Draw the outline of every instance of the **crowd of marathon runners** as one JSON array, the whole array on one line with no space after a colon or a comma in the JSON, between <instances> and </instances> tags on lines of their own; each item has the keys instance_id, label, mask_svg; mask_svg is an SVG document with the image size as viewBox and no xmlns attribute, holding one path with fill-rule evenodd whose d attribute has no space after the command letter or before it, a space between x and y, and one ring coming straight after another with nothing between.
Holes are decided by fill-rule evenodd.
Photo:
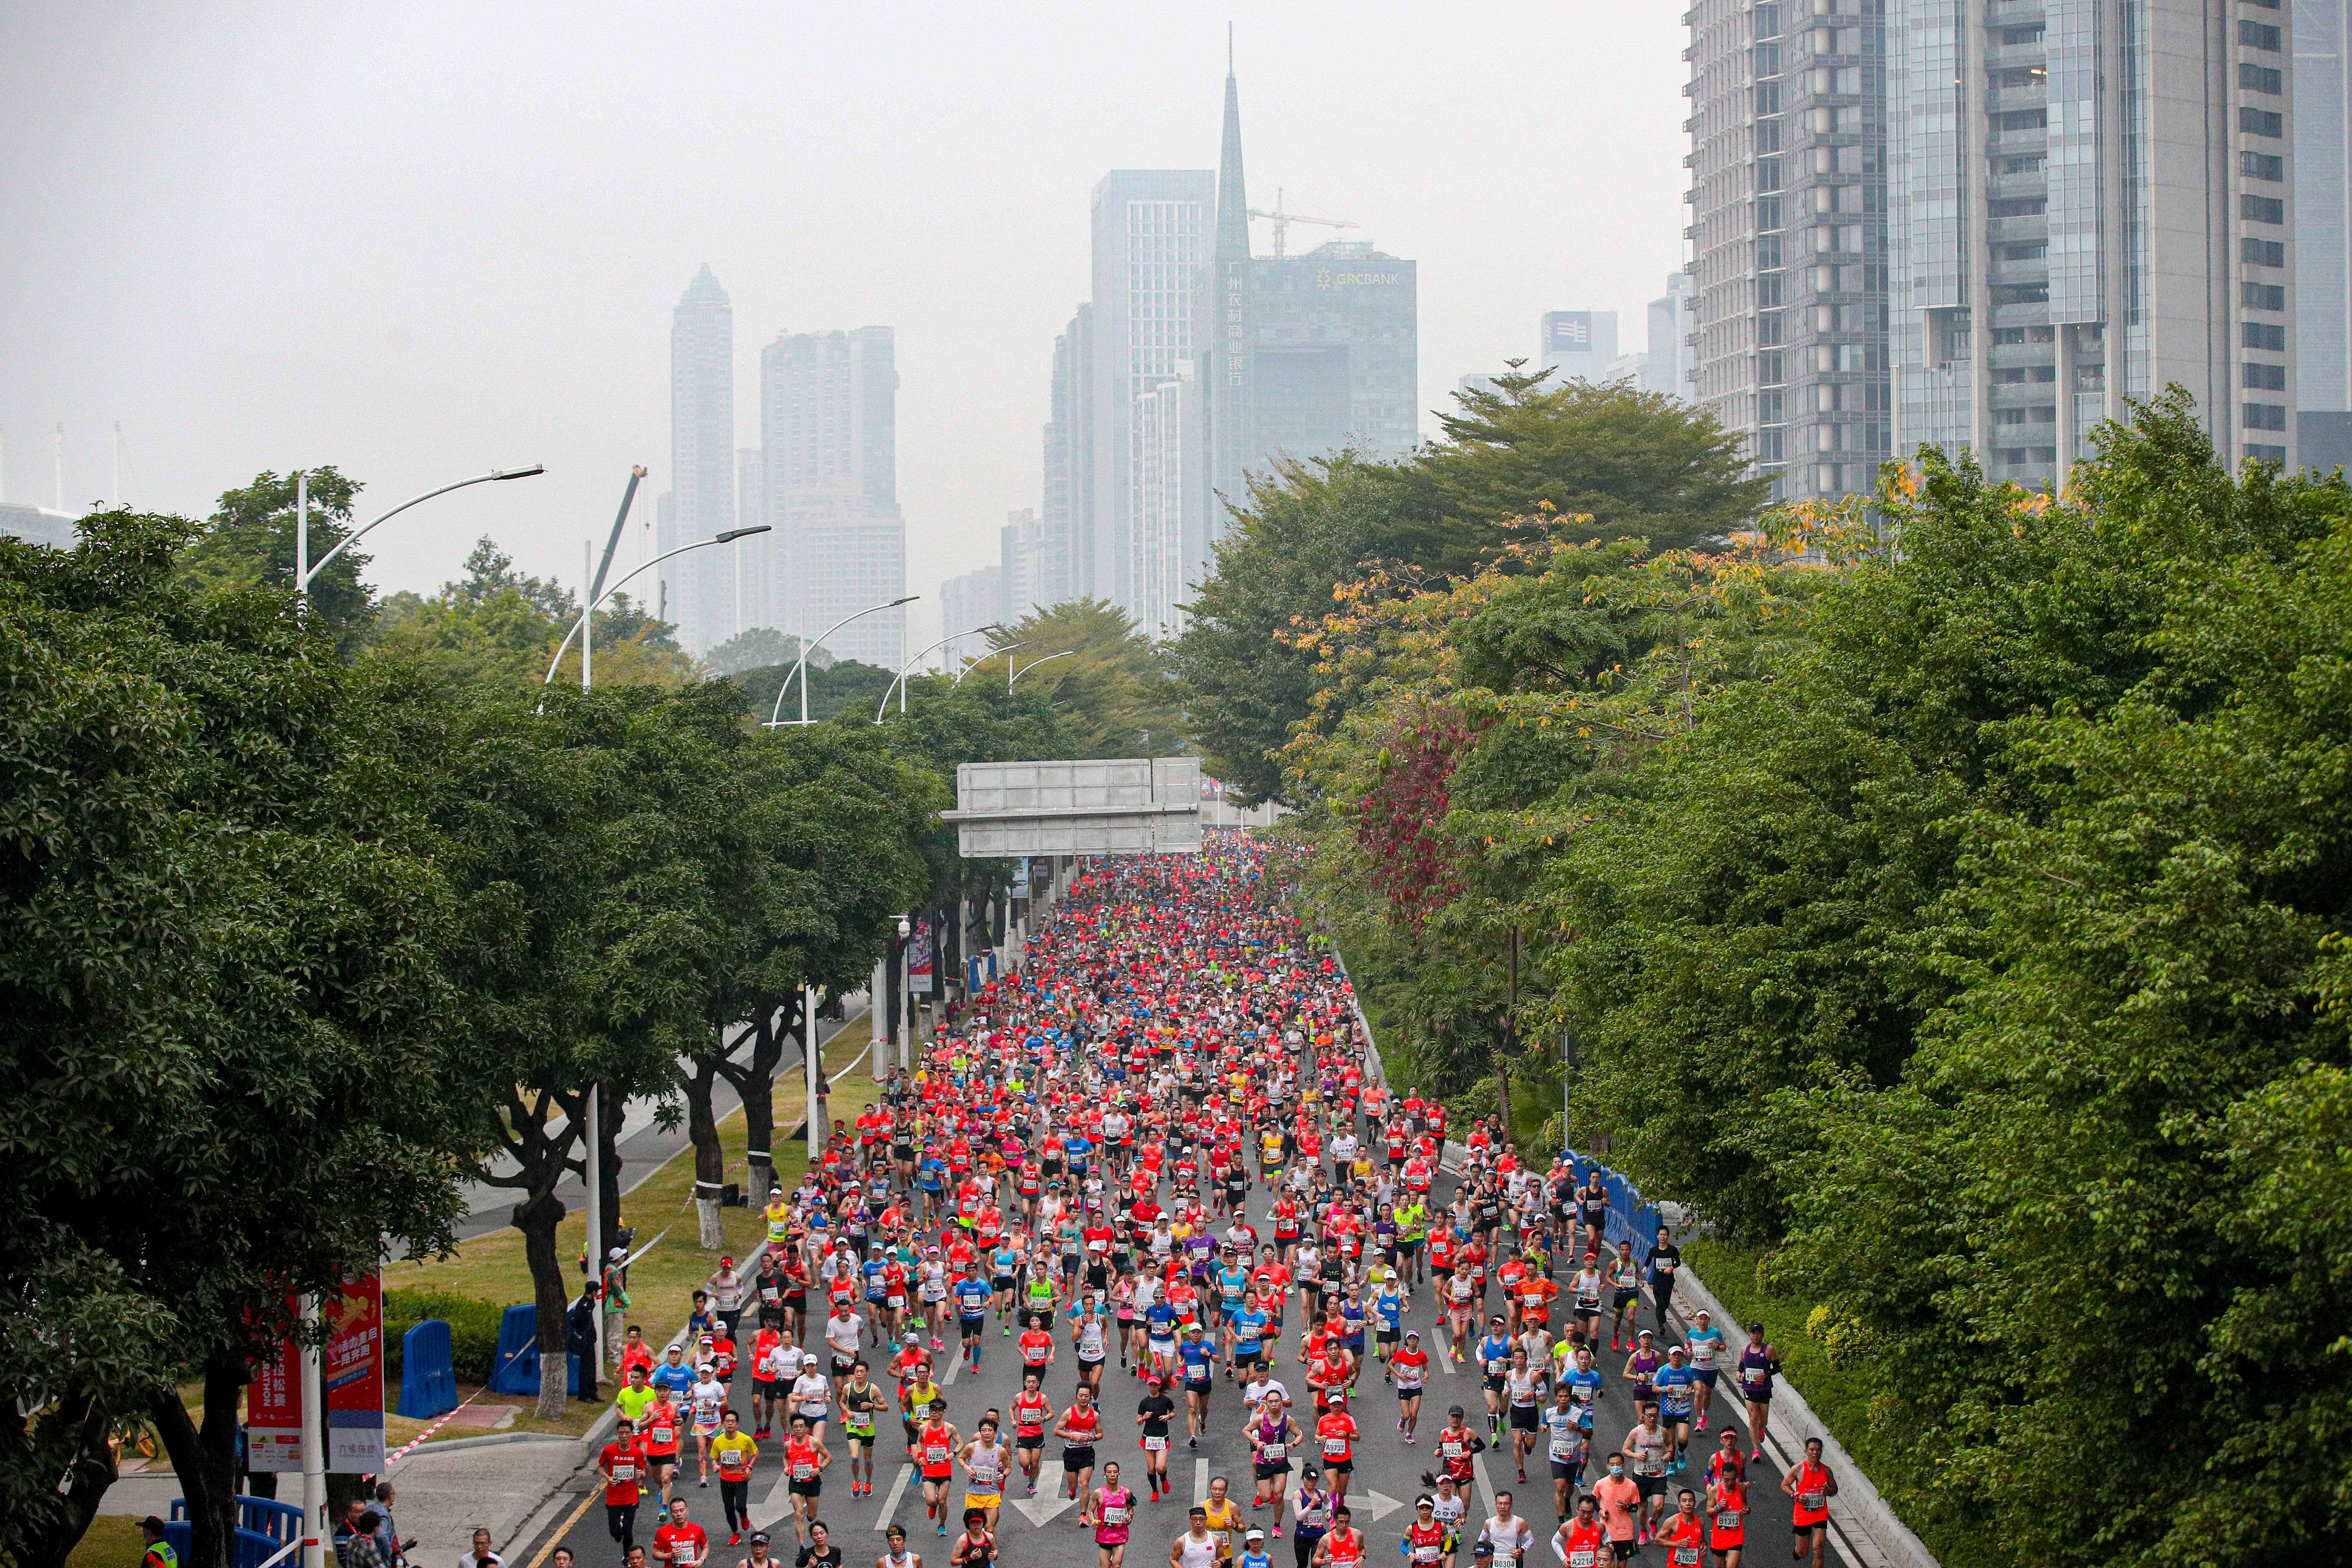
<instances>
[{"instance_id":1,"label":"crowd of marathon runners","mask_svg":"<svg viewBox=\"0 0 2352 1568\"><path fill-rule=\"evenodd\" d=\"M1488 1125L1452 1126L1443 1103L1392 1090L1370 1068L1345 978L1269 892L1264 846L1220 833L1202 856L1094 862L1027 948L1020 972L981 991L793 1191L769 1194L766 1254L755 1275L722 1271L687 1338L658 1359L631 1333L616 1440L603 1452L607 1521L626 1564L698 1568L711 1546L681 1491L716 1478L730 1547L751 1536L751 1568L769 1568L771 1544L749 1520L754 1465L784 1467L800 1563L839 1568L819 1500L874 1495L877 1458L915 1466L927 1524L957 1568L992 1563L1005 1497L1072 1497L1103 1568L1121 1568L1130 1533L1160 1504L1187 1524L1170 1550L1171 1568L1266 1568L1286 1533L1298 1568L1360 1568L1373 1549L1348 1506L1353 1470L1370 1444L1417 1445L1427 1459L1400 1549L1412 1568L1519 1568L1544 1536L1501 1490L1492 1517L1470 1517L1475 1457L1551 1481L1551 1553L1570 1568L1628 1561L1654 1541L1669 1563L1738 1565L1751 1508L1750 1461L1720 1402L1738 1397L1760 1444L1778 1363L1758 1330L1735 1344L1701 1312L1677 1335L1664 1321L1680 1257L1663 1229L1646 1260L1606 1239L1608 1197L1556 1157L1532 1164ZM1248 1499L1218 1481L1178 1514L1168 1467L1176 1444L1195 1447L1213 1421L1240 1424L1253 1457ZM1815 1450L1781 1479L1800 1554L1822 1562L1832 1477ZM1000 1409L950 1410L941 1374L1003 1353L1019 1358L1022 1389ZM1484 1401L1423 1415L1434 1353L1476 1377ZM1639 1416L1614 1450L1595 1453L1595 1410L1605 1400ZM877 1568L922 1568L896 1524ZM728 1395L739 1375L753 1391L747 1431ZM650 1544L637 1541L638 1510L654 1510Z\"/></svg>"}]
</instances>

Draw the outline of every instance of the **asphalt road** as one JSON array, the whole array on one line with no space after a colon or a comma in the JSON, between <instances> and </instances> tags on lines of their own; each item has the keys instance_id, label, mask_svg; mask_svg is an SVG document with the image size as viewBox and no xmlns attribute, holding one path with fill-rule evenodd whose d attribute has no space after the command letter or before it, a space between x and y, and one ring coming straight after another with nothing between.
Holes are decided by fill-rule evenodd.
<instances>
[{"instance_id":1,"label":"asphalt road","mask_svg":"<svg viewBox=\"0 0 2352 1568\"><path fill-rule=\"evenodd\" d=\"M1368 1543L1367 1568L1392 1563L1424 1469L1435 1468L1431 1437L1457 1402L1477 1427L1485 1408L1480 1379L1443 1354L1432 1292L1417 1291L1404 1326L1421 1328L1433 1361L1415 1446L1406 1447L1397 1430L1395 1398L1369 1363L1349 1404L1362 1430L1348 1500ZM865 1568L882 1555L887 1525L900 1522L928 1568L944 1568L948 1542L934 1532L896 1425L883 1422L874 1497L852 1499L837 1422L829 1430L837 1462L827 1472L822 1514L849 1568ZM1250 1521L1271 1526L1271 1510L1255 1514L1245 1506L1255 1489L1237 1386L1221 1378L1212 1398L1209 1431L1194 1450L1177 1438L1169 1467L1175 1496L1140 1508L1126 1559L1129 1568L1159 1568L1186 1525L1189 1503L1207 1496L1212 1477L1224 1476ZM1029 1497L1016 1474L999 1518L999 1552L1004 1563L1092 1568L1092 1531L1078 1524L1076 1504L1056 1498L1061 1444L1049 1436L1037 1497ZM1528 1484L1517 1484L1507 1430L1502 1447L1481 1455L1459 1568L1470 1568L1469 1537L1494 1509L1497 1489L1516 1492L1516 1511L1532 1521L1539 1535L1526 1568L1557 1568L1548 1543L1558 1519L1544 1451L1531 1453ZM1020 1384L1018 1353L992 1317L977 1373L959 1365L941 1376L952 1421L967 1437L984 1410L1007 1411ZM1750 1466L1754 1502L1746 1561L1760 1567L1790 1562L1790 1512L1769 1457ZM1140 1489L1143 1456L1133 1418L1143 1385L1112 1362L1105 1370L1102 1398L1108 1437L1097 1455L1121 1461L1125 1482ZM762 1444L751 1490L755 1527L774 1529L774 1553L791 1564L794 1545L778 1438ZM572 1488L587 1505L558 1536L585 1568L620 1563L591 1475ZM734 1568L746 1549L728 1549L718 1487L698 1488L689 1458L677 1489L711 1537L710 1568ZM1719 1395L1713 1426L1692 1438L1690 1468L1669 1476L1668 1497L1685 1483L1704 1498L1705 1466L1725 1419L1737 1422L1747 1447L1744 1413ZM1621 1358L1609 1366L1610 1393L1601 1405L1593 1454L1605 1456L1633 1423ZM1301 1324L1294 1294L1275 1365L1311 1429L1311 1404L1298 1363ZM1045 1387L1062 1407L1069 1404L1076 1365L1065 1331ZM1268 1542L1276 1568L1293 1568L1288 1518L1283 1540ZM1253 1221L1271 1234L1259 1212L1273 1197L1262 1185L1250 1195ZM735 1403L750 1430L749 1381L739 1377ZM1664 1568L1666 1552L1653 1542L1635 1560ZM638 1540L650 1542L655 1509L647 1505L639 1515ZM544 1549L533 1542L515 1561L532 1568ZM960 1530L961 1474L949 1492ZM1657 1326L1645 1300L1639 1321ZM879 1367L884 1352L869 1348L868 1358Z\"/></svg>"}]
</instances>

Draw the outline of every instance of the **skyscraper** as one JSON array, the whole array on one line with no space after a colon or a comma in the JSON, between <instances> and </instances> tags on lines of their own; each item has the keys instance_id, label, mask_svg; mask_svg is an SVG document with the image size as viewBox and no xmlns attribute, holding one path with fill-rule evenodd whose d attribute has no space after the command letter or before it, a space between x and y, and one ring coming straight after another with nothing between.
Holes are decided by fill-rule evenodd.
<instances>
[{"instance_id":1,"label":"skyscraper","mask_svg":"<svg viewBox=\"0 0 2352 1568\"><path fill-rule=\"evenodd\" d=\"M1887 224L1885 0L1815 0L1804 8L1770 0L1696 0L1685 14L1691 28L1692 171L1691 273L1697 299L1695 379L1687 395L1747 439L1755 460L1785 500L1842 495L1866 487L1891 447L1886 346Z\"/></svg>"},{"instance_id":2,"label":"skyscraper","mask_svg":"<svg viewBox=\"0 0 2352 1568\"><path fill-rule=\"evenodd\" d=\"M1225 85L1214 257L1202 270L1195 302L1198 413L1187 436L1190 464L1184 540L1172 597L1180 605L1207 573L1231 505L1246 505L1248 476L1267 473L1278 458L1310 458L1349 446L1379 459L1404 456L1418 444L1417 266L1360 242L1334 242L1299 256L1255 258L1251 255L1236 80L1230 68Z\"/></svg>"},{"instance_id":3,"label":"skyscraper","mask_svg":"<svg viewBox=\"0 0 2352 1568\"><path fill-rule=\"evenodd\" d=\"M741 606L735 616L735 635L758 627L776 628L779 624L773 606L772 568L775 557L772 536L761 536L741 542L718 552L728 555L733 594ZM737 487L739 526L750 527L768 523L764 454L759 447L737 449Z\"/></svg>"},{"instance_id":4,"label":"skyscraper","mask_svg":"<svg viewBox=\"0 0 2352 1568\"><path fill-rule=\"evenodd\" d=\"M1561 310L1544 313L1539 323L1538 368L1553 370L1552 386L1573 379L1605 380L1608 367L1618 358L1618 323L1616 311Z\"/></svg>"},{"instance_id":5,"label":"skyscraper","mask_svg":"<svg viewBox=\"0 0 2352 1568\"><path fill-rule=\"evenodd\" d=\"M673 541L672 549L735 527L731 301L706 262L674 310L671 346ZM697 551L660 568L682 647L698 655L733 636L733 568L725 549Z\"/></svg>"},{"instance_id":6,"label":"skyscraper","mask_svg":"<svg viewBox=\"0 0 2352 1568\"><path fill-rule=\"evenodd\" d=\"M1118 605L1144 624L1147 612L1138 575L1141 555L1133 531L1149 477L1137 433L1136 401L1178 374L1178 366L1192 357L1192 317L1195 278L1208 256L1210 216L1215 202L1215 174L1204 170L1114 170L1097 184L1091 198L1092 275L1091 329L1087 335L1092 497L1085 593Z\"/></svg>"},{"instance_id":7,"label":"skyscraper","mask_svg":"<svg viewBox=\"0 0 2352 1568\"><path fill-rule=\"evenodd\" d=\"M1041 507L1031 548L1025 590L1037 605L1049 606L1084 596L1079 584L1092 578L1083 544L1091 541L1091 450L1082 420L1088 406L1082 357L1088 307L1081 306L1067 329L1055 339L1049 395L1050 416L1043 434L1043 485Z\"/></svg>"},{"instance_id":8,"label":"skyscraper","mask_svg":"<svg viewBox=\"0 0 2352 1568\"><path fill-rule=\"evenodd\" d=\"M1036 511L1031 508L1008 510L1006 522L1000 531L1000 573L1003 585L1003 616L1007 621L1019 618L1034 609L1045 608L1063 601L1041 596L1041 578L1045 563L1045 532Z\"/></svg>"},{"instance_id":9,"label":"skyscraper","mask_svg":"<svg viewBox=\"0 0 2352 1568\"><path fill-rule=\"evenodd\" d=\"M2324 473L2352 463L2352 41L2347 38L2346 0L2294 0L2293 17L2294 223L2298 462Z\"/></svg>"},{"instance_id":10,"label":"skyscraper","mask_svg":"<svg viewBox=\"0 0 2352 1568\"><path fill-rule=\"evenodd\" d=\"M943 581L939 587L943 637L973 632L992 624L1002 624L1007 617L1005 582L1001 566L991 565ZM985 642L975 638L970 647L950 647L949 654L968 656L984 649Z\"/></svg>"},{"instance_id":11,"label":"skyscraper","mask_svg":"<svg viewBox=\"0 0 2352 1568\"><path fill-rule=\"evenodd\" d=\"M2294 351L2287 310L2294 279L2289 227L2291 67L2284 7L2217 6L2207 0L2045 0L2027 25L1977 0L1889 0L1890 91L1898 109L1892 215L1900 230L1894 337L1900 441L1972 447L1992 476L2036 487L2063 482L2097 422L2177 383L2189 391L2223 459L2294 460Z\"/></svg>"},{"instance_id":12,"label":"skyscraper","mask_svg":"<svg viewBox=\"0 0 2352 1568\"><path fill-rule=\"evenodd\" d=\"M761 352L761 429L766 486L765 519L774 529L769 577L773 626L794 636L817 639L844 616L905 594L905 525L897 502L895 478L895 344L891 328L876 327L782 335ZM835 656L896 669L903 658L904 609L865 616L824 640Z\"/></svg>"},{"instance_id":13,"label":"skyscraper","mask_svg":"<svg viewBox=\"0 0 2352 1568\"><path fill-rule=\"evenodd\" d=\"M1646 308L1647 342L1637 383L1644 392L1662 393L1689 401L1694 391L1690 374L1695 370L1695 352L1688 339L1696 334L1696 295L1688 273L1677 271L1667 276L1665 295L1651 301Z\"/></svg>"}]
</instances>

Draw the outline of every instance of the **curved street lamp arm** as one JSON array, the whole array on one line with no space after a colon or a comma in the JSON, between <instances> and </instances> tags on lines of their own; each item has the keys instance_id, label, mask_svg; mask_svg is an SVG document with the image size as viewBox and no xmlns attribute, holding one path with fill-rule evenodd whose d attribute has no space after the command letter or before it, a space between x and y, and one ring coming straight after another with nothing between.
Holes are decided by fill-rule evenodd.
<instances>
[{"instance_id":1,"label":"curved street lamp arm","mask_svg":"<svg viewBox=\"0 0 2352 1568\"><path fill-rule=\"evenodd\" d=\"M911 669L928 654L962 637L1002 628L992 624L991 626L969 629L940 639L914 655L901 668L890 687L887 688L877 710L875 723L879 726L893 692L904 684Z\"/></svg>"},{"instance_id":2,"label":"curved street lamp arm","mask_svg":"<svg viewBox=\"0 0 2352 1568\"><path fill-rule=\"evenodd\" d=\"M557 650L542 684L551 683L564 654L590 614L606 600L614 596L629 580L661 563L695 549L727 542L748 534L769 531L771 524L726 531L709 539L697 541L651 558L613 582L572 623Z\"/></svg>"},{"instance_id":3,"label":"curved street lamp arm","mask_svg":"<svg viewBox=\"0 0 2352 1568\"><path fill-rule=\"evenodd\" d=\"M992 648L985 654L976 657L966 664L950 685L960 685L961 679L987 658L1001 653L1008 655L1018 647L1029 646L1037 639L1030 638Z\"/></svg>"},{"instance_id":4,"label":"curved street lamp arm","mask_svg":"<svg viewBox=\"0 0 2352 1568\"><path fill-rule=\"evenodd\" d=\"M373 530L399 513L422 502L455 489L477 484L539 475L544 472L543 464L534 464L527 468L490 471L429 490L394 507L347 535L310 567L299 587L306 588L333 559Z\"/></svg>"},{"instance_id":5,"label":"curved street lamp arm","mask_svg":"<svg viewBox=\"0 0 2352 1568\"><path fill-rule=\"evenodd\" d=\"M794 675L798 675L802 683L803 711L805 716L806 681L804 667L808 653L842 626L863 616L919 599L920 595L908 595L888 602L866 607L836 622L812 642L803 642L793 669L780 688L772 718L764 727L782 727L781 713L784 695L789 690Z\"/></svg>"},{"instance_id":6,"label":"curved street lamp arm","mask_svg":"<svg viewBox=\"0 0 2352 1568\"><path fill-rule=\"evenodd\" d=\"M1008 692L1019 674L1030 672L1042 664L1062 657L1067 657L1079 650L1068 649L1042 657L1028 666L1020 668L1017 671L1012 669L1008 660Z\"/></svg>"}]
</instances>

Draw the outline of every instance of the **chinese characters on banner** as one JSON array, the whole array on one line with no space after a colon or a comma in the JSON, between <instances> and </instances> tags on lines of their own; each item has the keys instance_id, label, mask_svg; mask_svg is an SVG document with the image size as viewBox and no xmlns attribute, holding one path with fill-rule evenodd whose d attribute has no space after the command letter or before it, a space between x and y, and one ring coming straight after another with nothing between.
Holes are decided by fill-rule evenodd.
<instances>
[{"instance_id":1,"label":"chinese characters on banner","mask_svg":"<svg viewBox=\"0 0 2352 1568\"><path fill-rule=\"evenodd\" d=\"M934 947L931 928L928 917L919 917L913 924L908 960L908 989L912 994L928 996L933 993Z\"/></svg>"},{"instance_id":2,"label":"chinese characters on banner","mask_svg":"<svg viewBox=\"0 0 2352 1568\"><path fill-rule=\"evenodd\" d=\"M325 1390L325 1468L331 1472L373 1474L384 1463L384 1344L380 1277L373 1274L347 1283L341 1296L321 1303L331 1333L322 1355L321 1376ZM247 1394L250 1468L257 1471L299 1472L303 1408L299 1347L290 1340L282 1344L277 1360L258 1369Z\"/></svg>"}]
</instances>

